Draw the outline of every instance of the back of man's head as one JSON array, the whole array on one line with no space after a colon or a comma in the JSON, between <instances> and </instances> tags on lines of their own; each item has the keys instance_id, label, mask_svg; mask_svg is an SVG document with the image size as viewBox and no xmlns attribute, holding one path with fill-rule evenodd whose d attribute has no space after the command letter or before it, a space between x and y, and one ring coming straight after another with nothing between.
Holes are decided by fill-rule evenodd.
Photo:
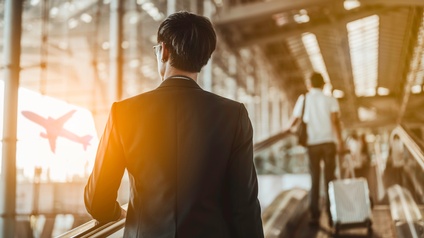
<instances>
[{"instance_id":1,"label":"back of man's head","mask_svg":"<svg viewBox=\"0 0 424 238\"><path fill-rule=\"evenodd\" d=\"M183 11L169 15L158 28L157 39L158 43L163 42L170 52L170 63L173 67L190 72L200 72L201 68L206 65L216 47L216 35L212 25L208 18Z\"/></svg>"},{"instance_id":2,"label":"back of man's head","mask_svg":"<svg viewBox=\"0 0 424 238\"><path fill-rule=\"evenodd\" d=\"M311 86L314 88L323 88L323 87L325 83L323 78L321 74L317 73L313 73L310 78Z\"/></svg>"}]
</instances>

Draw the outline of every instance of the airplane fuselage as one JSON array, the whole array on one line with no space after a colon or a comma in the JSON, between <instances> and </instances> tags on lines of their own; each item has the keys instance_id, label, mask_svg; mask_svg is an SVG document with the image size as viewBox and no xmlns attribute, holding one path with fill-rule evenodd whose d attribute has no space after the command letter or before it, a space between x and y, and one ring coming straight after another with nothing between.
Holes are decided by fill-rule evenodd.
<instances>
[{"instance_id":1,"label":"airplane fuselage","mask_svg":"<svg viewBox=\"0 0 424 238\"><path fill-rule=\"evenodd\" d=\"M57 119L51 118L53 117L44 118L33 112L27 111L22 111L22 113L25 117L34 122L45 128L45 133L43 132L40 133L40 136L48 139L52 151L55 152L56 144L57 137L62 137L83 145L85 150L90 143L92 136L88 135L83 136L79 136L72 132L64 128L64 124L71 118L75 110L72 110L67 113L61 117Z\"/></svg>"}]
</instances>

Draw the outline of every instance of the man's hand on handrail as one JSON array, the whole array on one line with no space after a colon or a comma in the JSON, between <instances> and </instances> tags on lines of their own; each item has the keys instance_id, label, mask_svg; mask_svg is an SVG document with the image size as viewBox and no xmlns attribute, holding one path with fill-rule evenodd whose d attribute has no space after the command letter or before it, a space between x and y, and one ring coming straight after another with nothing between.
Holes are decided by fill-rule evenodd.
<instances>
[{"instance_id":1,"label":"man's hand on handrail","mask_svg":"<svg viewBox=\"0 0 424 238\"><path fill-rule=\"evenodd\" d=\"M254 149L255 151L260 150L272 145L273 144L279 141L287 136L291 134L288 130L286 130L272 136L265 140L257 143L254 145Z\"/></svg>"},{"instance_id":2,"label":"man's hand on handrail","mask_svg":"<svg viewBox=\"0 0 424 238\"><path fill-rule=\"evenodd\" d=\"M125 209L121 208L121 214L118 220L125 219L127 214L127 211Z\"/></svg>"},{"instance_id":3,"label":"man's hand on handrail","mask_svg":"<svg viewBox=\"0 0 424 238\"><path fill-rule=\"evenodd\" d=\"M116 219L111 221L105 222L101 222L97 220L96 219L95 226L102 226L109 223L113 223L121 220L126 218L127 212L126 210L121 207L120 216Z\"/></svg>"}]
</instances>

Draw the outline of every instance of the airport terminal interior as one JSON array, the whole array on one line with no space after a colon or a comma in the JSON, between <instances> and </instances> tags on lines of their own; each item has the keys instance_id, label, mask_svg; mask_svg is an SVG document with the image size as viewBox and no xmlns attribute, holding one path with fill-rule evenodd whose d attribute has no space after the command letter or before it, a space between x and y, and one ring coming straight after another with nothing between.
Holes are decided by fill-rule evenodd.
<instances>
[{"instance_id":1,"label":"airport terminal interior","mask_svg":"<svg viewBox=\"0 0 424 238\"><path fill-rule=\"evenodd\" d=\"M106 123L112 103L157 88L161 82L152 46L157 44L157 27L168 15L181 10L193 12L210 18L217 33L217 47L210 60L200 73L198 83L202 89L244 103L254 128L254 160L257 172L264 233L266 238L289 237L340 237L417 238L424 236L424 0L107 0L0 0L0 128L1 140L0 221L13 217L13 230L0 224L0 237L122 237L125 219L107 224L97 224L86 211L83 196L85 184L92 169L98 144ZM308 226L308 195L311 185L306 148L299 145L296 133L283 133L289 126L294 106L299 96L307 92L305 82L313 72L322 73L325 82L324 93L336 98L340 106L343 138L347 146L355 137L362 138L365 155L361 174L353 173L350 155L338 155L336 176L344 180L364 178L368 185L366 200L371 212L370 219L361 224L345 227L329 224L324 211L318 227ZM124 175L118 196L119 202L124 208L128 201L129 179ZM391 161L393 146L403 149L403 165L396 169ZM355 210L345 209L341 216L355 217ZM321 206L325 206L325 191L321 189Z\"/></svg>"}]
</instances>

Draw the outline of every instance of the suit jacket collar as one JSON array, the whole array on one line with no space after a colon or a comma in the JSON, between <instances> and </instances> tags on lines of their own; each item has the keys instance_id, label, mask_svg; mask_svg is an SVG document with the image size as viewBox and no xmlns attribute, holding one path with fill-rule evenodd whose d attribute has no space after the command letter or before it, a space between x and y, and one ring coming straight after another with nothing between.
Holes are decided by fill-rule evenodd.
<instances>
[{"instance_id":1,"label":"suit jacket collar","mask_svg":"<svg viewBox=\"0 0 424 238\"><path fill-rule=\"evenodd\" d=\"M166 79L160 84L158 88L175 87L184 87L201 89L201 87L192 79L187 77L179 76L173 76L175 77L170 77Z\"/></svg>"}]
</instances>

